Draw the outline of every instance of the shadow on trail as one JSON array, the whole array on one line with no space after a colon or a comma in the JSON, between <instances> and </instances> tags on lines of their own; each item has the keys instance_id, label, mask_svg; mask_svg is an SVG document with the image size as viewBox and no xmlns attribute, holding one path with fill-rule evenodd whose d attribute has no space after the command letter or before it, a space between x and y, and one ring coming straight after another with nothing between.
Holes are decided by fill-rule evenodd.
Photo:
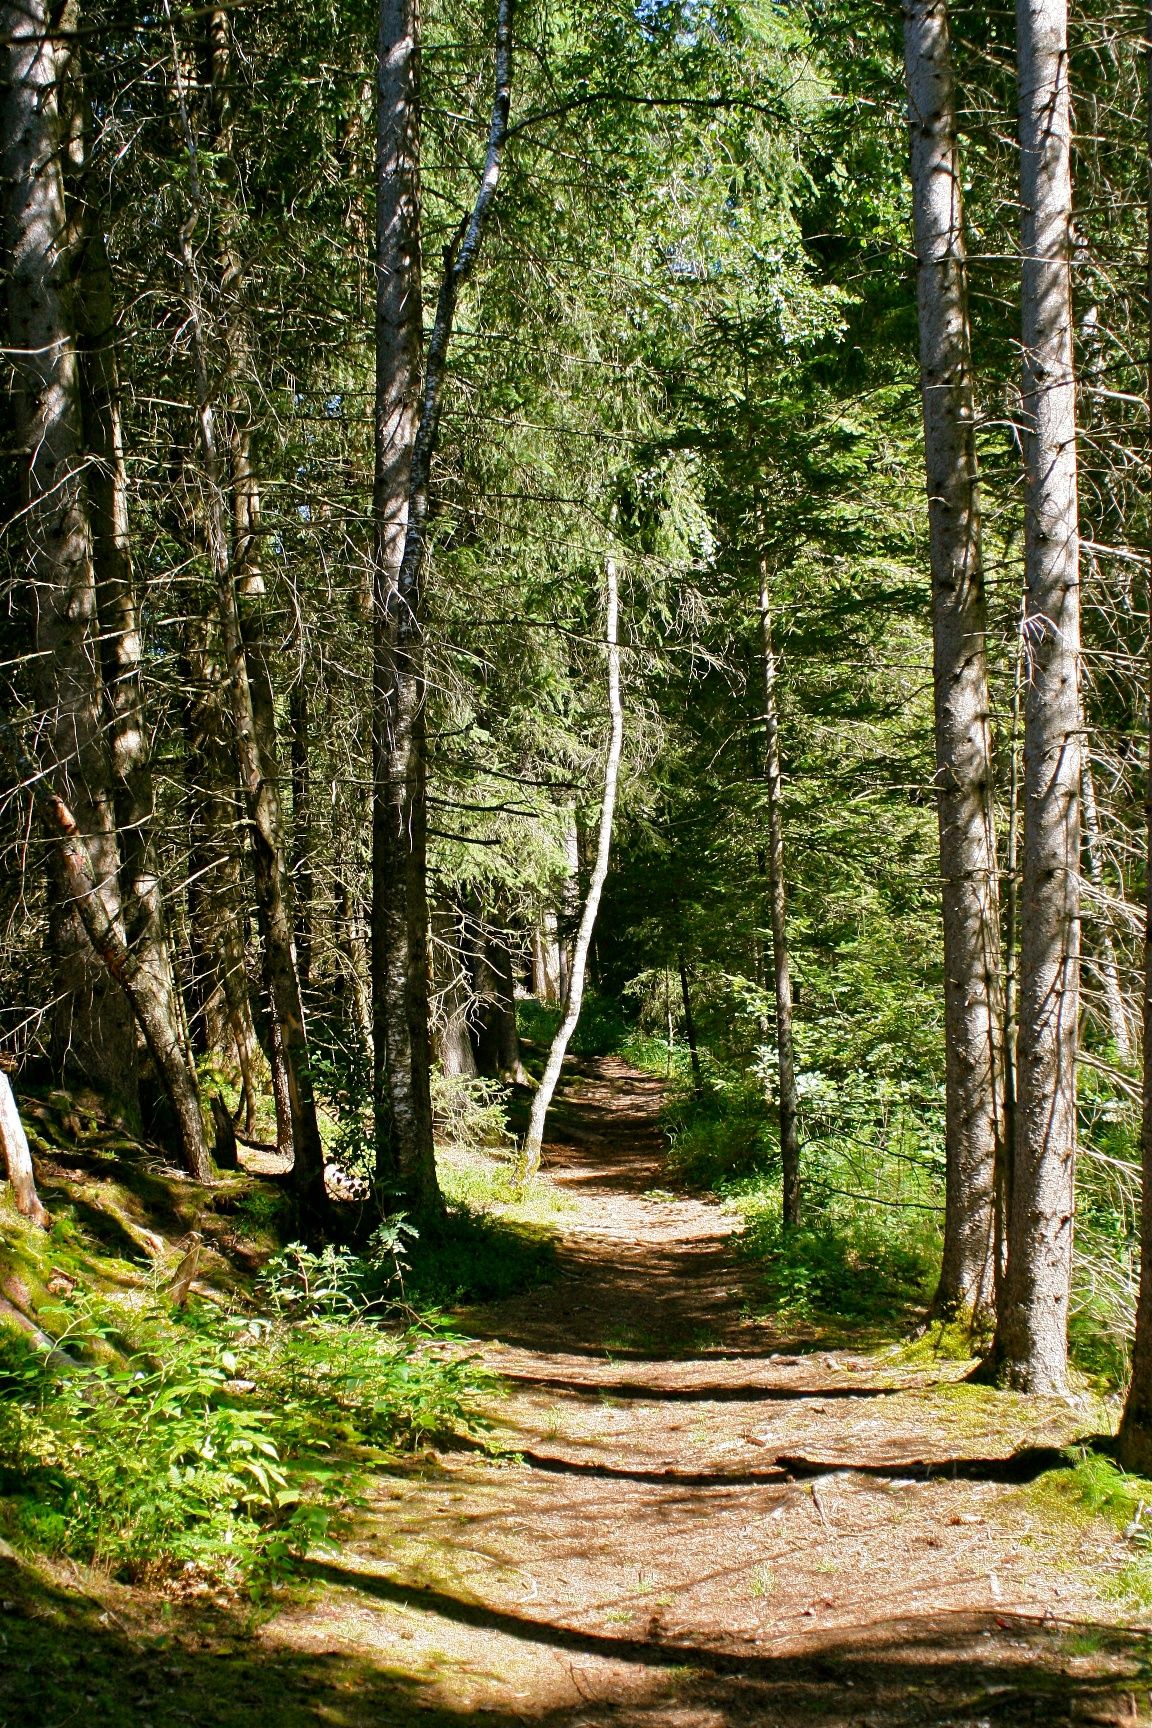
<instances>
[{"instance_id":1,"label":"shadow on trail","mask_svg":"<svg viewBox=\"0 0 1152 1728\"><path fill-rule=\"evenodd\" d=\"M573 1459L517 1447L515 1456L532 1469L543 1473L658 1486L713 1488L786 1486L792 1482L838 1476L872 1479L882 1483L897 1481L930 1482L969 1481L1025 1486L1052 1470L1070 1468L1073 1461L1068 1450L1051 1447L1029 1447L1005 1457L946 1457L930 1461L898 1459L865 1463L831 1459L816 1460L800 1455L777 1454L769 1468L742 1470L685 1470L675 1467L646 1469L589 1459ZM442 1450L488 1452L481 1443L457 1440Z\"/></svg>"},{"instance_id":2,"label":"shadow on trail","mask_svg":"<svg viewBox=\"0 0 1152 1728\"><path fill-rule=\"evenodd\" d=\"M500 1378L508 1384L528 1390L535 1389L566 1392L594 1400L671 1403L680 1402L773 1402L794 1403L877 1398L897 1395L906 1388L898 1386L884 1387L857 1386L825 1388L774 1386L752 1383L734 1385L730 1383L709 1384L706 1380L695 1386L666 1386L632 1381L592 1380L503 1372Z\"/></svg>"},{"instance_id":3,"label":"shadow on trail","mask_svg":"<svg viewBox=\"0 0 1152 1728\"><path fill-rule=\"evenodd\" d=\"M663 1728L677 1723L733 1725L805 1723L806 1728L845 1728L867 1721L904 1728L937 1728L980 1720L1005 1728L1036 1722L1135 1722L1135 1696L1147 1686L1149 1634L1111 1628L1046 1625L1008 1615L954 1614L874 1626L850 1640L828 1633L819 1648L801 1657L718 1649L674 1638L601 1634L467 1602L443 1591L420 1589L330 1563L309 1566L313 1578L381 1603L407 1603L447 1620L554 1650L570 1660L571 1701L515 1708L454 1706L433 1680L408 1676L345 1649L280 1649L254 1636L245 1613L177 1607L163 1636L137 1629L99 1603L6 1562L0 1565L5 1602L0 1621L0 1721L8 1728L185 1728L190 1720L205 1728L451 1728L507 1728L526 1723L543 1728ZM1068 1673L1067 1639L1087 1635L1111 1665L1108 1676ZM604 1676L578 1660L617 1662L642 1672L626 1696L604 1697ZM994 1645L983 1637L993 1624L1002 1636Z\"/></svg>"}]
</instances>

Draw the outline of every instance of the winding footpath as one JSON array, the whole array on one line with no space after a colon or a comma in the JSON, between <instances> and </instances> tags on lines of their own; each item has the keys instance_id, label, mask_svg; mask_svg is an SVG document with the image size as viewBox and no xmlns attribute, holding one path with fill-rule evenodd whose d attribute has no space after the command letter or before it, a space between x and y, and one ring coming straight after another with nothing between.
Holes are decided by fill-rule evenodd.
<instances>
[{"instance_id":1,"label":"winding footpath","mask_svg":"<svg viewBox=\"0 0 1152 1728\"><path fill-rule=\"evenodd\" d=\"M324 1691L312 1717L287 1707L282 1721L314 1720L340 1728L412 1723L532 1723L544 1728L719 1728L725 1724L938 1724L966 1728L1033 1722L1151 1721L1147 1635L1108 1594L1128 1552L1124 1541L1037 1482L1086 1419L1062 1403L1015 1399L959 1384L955 1365L910 1366L895 1355L831 1352L747 1318L747 1276L727 1241L737 1221L719 1205L669 1196L661 1160L658 1083L606 1058L569 1082L561 1118L565 1144L552 1146L546 1165L563 1198L560 1278L544 1290L470 1312L463 1321L509 1389L493 1406L489 1448L446 1451L382 1482L354 1543L313 1568L318 1588L258 1634L272 1665Z\"/></svg>"}]
</instances>

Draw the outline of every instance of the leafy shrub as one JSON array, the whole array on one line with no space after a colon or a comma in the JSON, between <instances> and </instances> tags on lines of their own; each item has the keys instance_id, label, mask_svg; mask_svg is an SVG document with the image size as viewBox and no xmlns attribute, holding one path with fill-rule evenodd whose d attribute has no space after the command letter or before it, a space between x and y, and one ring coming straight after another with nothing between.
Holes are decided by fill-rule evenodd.
<instances>
[{"instance_id":1,"label":"leafy shrub","mask_svg":"<svg viewBox=\"0 0 1152 1728\"><path fill-rule=\"evenodd\" d=\"M809 1205L808 1221L798 1227L784 1227L776 1198L746 1196L743 1205L747 1227L737 1241L740 1252L760 1268L767 1307L776 1316L806 1320L835 1318L855 1322L897 1322L928 1299L938 1263L938 1237L934 1228L905 1214L878 1213L875 1217L837 1204Z\"/></svg>"},{"instance_id":2,"label":"leafy shrub","mask_svg":"<svg viewBox=\"0 0 1152 1728\"><path fill-rule=\"evenodd\" d=\"M421 1329L396 1334L363 1317L320 1315L295 1320L226 1316L204 1306L175 1317L155 1301L143 1310L88 1300L63 1313L58 1348L50 1356L9 1337L0 1355L0 1528L21 1546L103 1563L125 1578L144 1578L191 1566L233 1583L254 1583L283 1569L319 1538L356 1490L356 1468L349 1459L413 1444L433 1434L476 1424L476 1394L492 1383L474 1362L444 1348L453 1339ZM134 1334L135 1349L121 1352L124 1333Z\"/></svg>"}]
</instances>

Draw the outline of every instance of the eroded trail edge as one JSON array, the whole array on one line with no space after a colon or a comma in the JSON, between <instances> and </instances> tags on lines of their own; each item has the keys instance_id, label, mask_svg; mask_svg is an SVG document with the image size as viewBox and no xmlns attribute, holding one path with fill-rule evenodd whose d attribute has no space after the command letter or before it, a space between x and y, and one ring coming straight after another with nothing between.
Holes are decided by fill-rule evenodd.
<instances>
[{"instance_id":1,"label":"eroded trail edge","mask_svg":"<svg viewBox=\"0 0 1152 1728\"><path fill-rule=\"evenodd\" d=\"M729 1242L739 1218L718 1204L669 1194L658 1125L660 1083L605 1058L568 1082L559 1135L545 1165L562 1195L560 1275L550 1287L469 1313L467 1323L509 1391L493 1408L495 1457L464 1449L443 1452L412 1475L387 1477L355 1543L313 1569L322 1586L307 1607L279 1616L261 1636L298 1662L325 1658L331 1690L322 1719L340 1723L434 1720L563 1724L656 1723L695 1728L738 1722L994 1724L1047 1718L1104 1722L1148 1720L1145 1634L1113 1597L1126 1546L1104 1526L1046 1500L1041 1478L1084 1420L1062 1403L1011 1398L960 1385L956 1366L910 1367L890 1351L865 1356L822 1350L749 1315L753 1284Z\"/></svg>"}]
</instances>

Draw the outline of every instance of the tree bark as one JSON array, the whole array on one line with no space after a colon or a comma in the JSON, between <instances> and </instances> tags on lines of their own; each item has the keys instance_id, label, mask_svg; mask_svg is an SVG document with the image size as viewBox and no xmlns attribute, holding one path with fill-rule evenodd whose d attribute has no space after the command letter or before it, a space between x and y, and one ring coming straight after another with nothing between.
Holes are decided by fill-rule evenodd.
<instances>
[{"instance_id":1,"label":"tree bark","mask_svg":"<svg viewBox=\"0 0 1152 1728\"><path fill-rule=\"evenodd\" d=\"M782 1214L785 1225L799 1224L801 1195L798 1108L793 1021L793 998L788 930L779 716L776 694L777 669L773 638L767 559L760 557L759 621L764 702L764 773L767 796L768 836L767 861L773 952L773 968L779 1096L779 1132L782 1166ZM693 1064L697 1093L701 1089L698 1060L694 1055Z\"/></svg>"},{"instance_id":2,"label":"tree bark","mask_svg":"<svg viewBox=\"0 0 1152 1728\"><path fill-rule=\"evenodd\" d=\"M1001 1381L1022 1391L1060 1393L1065 1389L1073 1230L1080 927L1080 827L1081 739L1076 418L1071 305L1071 139L1066 0L1017 0L1022 212L1022 425L1025 461L1025 640L1028 668L1025 708L1017 1127L1006 1275L990 1368Z\"/></svg>"},{"instance_id":3,"label":"tree bark","mask_svg":"<svg viewBox=\"0 0 1152 1728\"><path fill-rule=\"evenodd\" d=\"M702 1076L696 1028L692 1005L688 969L682 945L677 951L677 955L686 1038L688 1044L693 1080L693 1088L697 1098L702 1097ZM797 1222L794 1216L788 1222Z\"/></svg>"},{"instance_id":4,"label":"tree bark","mask_svg":"<svg viewBox=\"0 0 1152 1728\"><path fill-rule=\"evenodd\" d=\"M175 1113L185 1160L191 1175L198 1181L210 1181L212 1174L195 1076L189 1065L182 1026L172 1024L170 999L151 972L127 946L122 924L111 915L95 875L90 854L71 811L46 777L23 755L13 730L5 719L3 729L9 737L17 767L26 778L53 845L66 896L75 907L90 945L126 996Z\"/></svg>"},{"instance_id":5,"label":"tree bark","mask_svg":"<svg viewBox=\"0 0 1152 1728\"><path fill-rule=\"evenodd\" d=\"M420 20L417 0L381 0L378 35L376 337L373 605L374 650L373 743L372 969L376 1174L378 1194L400 1196L415 1213L439 1211L441 1202L436 1178L429 1080L431 1053L424 873L426 842L422 607L419 592L399 593L412 481L412 456L419 423L420 368L423 347L419 167L420 129Z\"/></svg>"},{"instance_id":6,"label":"tree bark","mask_svg":"<svg viewBox=\"0 0 1152 1728\"><path fill-rule=\"evenodd\" d=\"M302 992L307 994L311 984L315 890L312 849L313 845L310 760L310 722L306 665L292 686L290 698L291 738L292 822L291 871L294 887L296 949Z\"/></svg>"},{"instance_id":7,"label":"tree bark","mask_svg":"<svg viewBox=\"0 0 1152 1728\"><path fill-rule=\"evenodd\" d=\"M1152 641L1148 644L1146 678L1150 717L1147 745L1146 780L1145 939L1143 994L1143 1064L1141 1146L1142 1182L1140 1279L1130 1385L1118 1434L1118 1455L1123 1468L1143 1476L1152 1473ZM1152 321L1152 5L1146 17L1147 232L1148 244L1148 273L1146 281L1146 311ZM1152 325L1150 321L1148 361L1148 467L1152 478Z\"/></svg>"},{"instance_id":8,"label":"tree bark","mask_svg":"<svg viewBox=\"0 0 1152 1728\"><path fill-rule=\"evenodd\" d=\"M426 864L426 703L423 574L432 459L437 445L447 358L460 293L475 267L495 194L508 123L511 68L511 0L498 0L494 96L484 168L471 213L448 245L416 413L421 344L419 154L419 26L414 0L381 0L378 55L376 384L374 505L373 956L377 1171L380 1194L397 1193L417 1216L443 1208L436 1176L431 1105Z\"/></svg>"},{"instance_id":9,"label":"tree bark","mask_svg":"<svg viewBox=\"0 0 1152 1728\"><path fill-rule=\"evenodd\" d=\"M479 1074L527 1086L530 1082L522 1063L516 1015L512 936L502 921L499 927L488 924L481 912L476 919L474 982L476 998L476 1063Z\"/></svg>"},{"instance_id":10,"label":"tree bark","mask_svg":"<svg viewBox=\"0 0 1152 1728\"><path fill-rule=\"evenodd\" d=\"M432 971L434 995L432 1031L433 1055L442 1075L475 1078L478 1072L470 1031L470 1012L473 1001L473 988L461 940L459 909L450 904L440 903L433 907L431 917Z\"/></svg>"},{"instance_id":11,"label":"tree bark","mask_svg":"<svg viewBox=\"0 0 1152 1728\"><path fill-rule=\"evenodd\" d=\"M0 7L0 50L3 54L0 131L7 272L7 346L14 379L12 441L19 455L34 645L34 684L43 722L37 734L41 762L69 799L109 917L116 922L121 914L111 766L104 736L103 696L98 647L97 597L84 469L78 357L68 298L69 263L62 167L63 140L58 105L61 68L44 0ZM55 994L51 1033L54 1066L80 1075L133 1116L138 1110L135 1033L128 1004L88 942L81 910L71 903L68 878L57 847L50 851L49 923Z\"/></svg>"},{"instance_id":12,"label":"tree bark","mask_svg":"<svg viewBox=\"0 0 1152 1728\"><path fill-rule=\"evenodd\" d=\"M587 959L600 901L609 866L616 792L623 745L623 713L620 684L620 652L618 644L618 592L615 559L606 559L606 630L610 731L599 823L597 851L573 951L564 1012L549 1051L539 1088L535 1093L520 1162L526 1176L538 1174L541 1162L546 1116L559 1080L566 1051L579 1020Z\"/></svg>"},{"instance_id":13,"label":"tree bark","mask_svg":"<svg viewBox=\"0 0 1152 1728\"><path fill-rule=\"evenodd\" d=\"M246 1133L254 1133L258 1051L245 954L243 815L218 633L210 617L191 618L186 626L185 773L190 852L187 897L192 960L193 1033L205 1050L226 1057L229 1044L233 1047L243 1087Z\"/></svg>"},{"instance_id":14,"label":"tree bark","mask_svg":"<svg viewBox=\"0 0 1152 1728\"><path fill-rule=\"evenodd\" d=\"M37 1193L30 1149L7 1074L0 1069L0 1160L6 1171L18 1212L39 1228L48 1229L51 1220Z\"/></svg>"},{"instance_id":15,"label":"tree bark","mask_svg":"<svg viewBox=\"0 0 1152 1728\"><path fill-rule=\"evenodd\" d=\"M994 1182L1003 1132L1002 985L986 644L987 627L974 423L967 271L947 0L906 0L904 15L918 283L919 341L931 553L937 800L942 889L946 1060L946 1199L943 1261L933 1310L944 1317L988 1308L994 1289Z\"/></svg>"}]
</instances>

